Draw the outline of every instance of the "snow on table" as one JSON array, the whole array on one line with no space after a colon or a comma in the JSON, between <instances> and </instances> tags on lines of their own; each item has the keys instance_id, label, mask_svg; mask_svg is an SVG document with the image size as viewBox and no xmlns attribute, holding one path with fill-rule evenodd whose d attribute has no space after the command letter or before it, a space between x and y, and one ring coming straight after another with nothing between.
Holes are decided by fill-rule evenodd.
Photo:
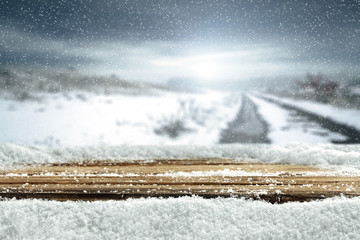
<instances>
[{"instance_id":1,"label":"snow on table","mask_svg":"<svg viewBox=\"0 0 360 240\"><path fill-rule=\"evenodd\" d=\"M360 221L358 217L360 213L360 198L336 198L306 203L287 203L279 205L265 202L233 198L225 198L205 199L197 197L184 197L164 199L153 198L139 199L129 199L124 201L64 202L36 200L0 200L0 236L4 239L173 239L344 239L360 239ZM360 165L360 145L316 145L304 144L282 145L244 145L190 146L109 146L56 148L2 144L0 148L0 164L3 170L20 170L29 164L37 166L42 164L79 162L101 160L124 162L129 160L151 162L155 159L181 159L208 158L233 159L237 161L245 159L260 162L302 164L333 168L340 175L356 175ZM211 172L210 177L249 177L240 170L219 170ZM203 172L191 171L190 177L207 175ZM161 177L169 177L182 175L168 172ZM264 177L280 176L276 173L267 172ZM257 172L257 177L262 176Z\"/></svg>"},{"instance_id":2,"label":"snow on table","mask_svg":"<svg viewBox=\"0 0 360 240\"><path fill-rule=\"evenodd\" d=\"M37 165L47 163L60 163L105 160L123 161L136 160L173 159L184 159L225 158L239 160L245 160L272 163L302 164L323 167L330 167L338 169L360 169L360 145L307 144L280 144L276 145L258 144L238 144L216 145L176 145L172 146L150 145L129 145L107 146L67 147L48 147L27 145L5 144L0 144L0 167L14 167L24 165Z\"/></svg>"},{"instance_id":3,"label":"snow on table","mask_svg":"<svg viewBox=\"0 0 360 240\"><path fill-rule=\"evenodd\" d=\"M360 174L354 175L345 174L330 170L323 170L313 167L301 165L291 165L248 162L225 159L194 159L190 160L170 160L136 161L119 162L115 161L88 161L81 163L71 163L37 166L29 166L19 169L9 169L0 171L0 197L24 199L22 198L38 198L64 201L71 200L105 200L114 199L121 200L130 198L153 197L163 197L200 196L208 198L227 197L241 197L263 199L273 203L282 203L292 201L308 201L338 196L360 196Z\"/></svg>"},{"instance_id":4,"label":"snow on table","mask_svg":"<svg viewBox=\"0 0 360 240\"><path fill-rule=\"evenodd\" d=\"M205 199L194 197L186 197L175 199L141 199L122 201L76 202L60 202L35 200L5 201L0 201L0 236L4 239L250 239L360 239L360 198L347 199L339 198L307 203L289 203L280 205L257 201L238 199Z\"/></svg>"}]
</instances>

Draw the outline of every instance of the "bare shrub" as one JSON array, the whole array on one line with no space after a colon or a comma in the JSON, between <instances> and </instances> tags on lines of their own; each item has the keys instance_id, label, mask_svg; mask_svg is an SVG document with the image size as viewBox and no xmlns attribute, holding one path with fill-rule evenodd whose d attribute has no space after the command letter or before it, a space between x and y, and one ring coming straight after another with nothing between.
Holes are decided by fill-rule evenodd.
<instances>
[{"instance_id":1,"label":"bare shrub","mask_svg":"<svg viewBox=\"0 0 360 240\"><path fill-rule=\"evenodd\" d=\"M315 100L320 102L327 103L331 101L334 98L337 91L339 87L339 83L335 81L330 81L327 77L320 73L316 74L307 73L306 77L306 81L302 82L300 82L300 86L309 94L313 95L315 98ZM312 96L308 96L306 97L310 97Z\"/></svg>"},{"instance_id":2,"label":"bare shrub","mask_svg":"<svg viewBox=\"0 0 360 240\"><path fill-rule=\"evenodd\" d=\"M186 128L183 120L177 119L167 119L163 121L162 122L160 127L154 129L154 132L158 135L165 135L171 138L176 138L182 133L191 131L190 129Z\"/></svg>"}]
</instances>

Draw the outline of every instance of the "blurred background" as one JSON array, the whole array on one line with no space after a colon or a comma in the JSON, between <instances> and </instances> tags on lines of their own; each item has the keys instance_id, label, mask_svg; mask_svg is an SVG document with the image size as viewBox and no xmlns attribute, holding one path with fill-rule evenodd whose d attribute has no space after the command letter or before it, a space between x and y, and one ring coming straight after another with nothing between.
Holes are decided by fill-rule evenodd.
<instances>
[{"instance_id":1,"label":"blurred background","mask_svg":"<svg viewBox=\"0 0 360 240\"><path fill-rule=\"evenodd\" d=\"M192 1L168 0L149 1L145 0L89 0L61 1L25 0L13 1L0 0L0 143L32 144L48 146L71 146L135 144L203 144L252 143L276 144L291 143L314 143L349 144L360 143L360 4L359 0L337 1L304 1L290 0L285 2L270 0L238 1L230 0L196 0Z\"/></svg>"}]
</instances>

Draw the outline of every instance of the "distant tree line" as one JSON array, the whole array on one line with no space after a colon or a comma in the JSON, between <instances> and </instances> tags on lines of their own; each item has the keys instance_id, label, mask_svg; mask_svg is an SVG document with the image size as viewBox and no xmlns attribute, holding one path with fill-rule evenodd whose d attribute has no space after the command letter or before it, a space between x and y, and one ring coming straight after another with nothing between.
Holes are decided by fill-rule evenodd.
<instances>
[{"instance_id":1,"label":"distant tree line","mask_svg":"<svg viewBox=\"0 0 360 240\"><path fill-rule=\"evenodd\" d=\"M0 93L5 91L11 93L19 100L24 100L31 99L39 93L54 93L68 91L79 90L100 92L109 93L113 91L124 90L138 90L151 88L155 88L158 86L149 84L137 82L130 82L121 79L115 75L105 76L104 75L88 74L81 73L77 71L69 69L62 70L48 69L15 69L11 70L0 68Z\"/></svg>"}]
</instances>

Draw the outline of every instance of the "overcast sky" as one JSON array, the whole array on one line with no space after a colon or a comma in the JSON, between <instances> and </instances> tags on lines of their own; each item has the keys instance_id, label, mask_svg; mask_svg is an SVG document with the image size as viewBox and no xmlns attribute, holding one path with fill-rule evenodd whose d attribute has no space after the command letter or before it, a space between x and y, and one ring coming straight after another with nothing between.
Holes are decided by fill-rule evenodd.
<instances>
[{"instance_id":1,"label":"overcast sky","mask_svg":"<svg viewBox=\"0 0 360 240\"><path fill-rule=\"evenodd\" d=\"M300 1L256 0L251 1L233 0L112 0L81 0L0 0L0 65L23 66L21 65L60 67L74 66L78 69L100 73L114 73L128 80L144 80L164 82L172 78L187 78L205 82L244 80L253 78L283 75L304 75L307 71L331 74L344 73L350 75L358 75L360 67L360 0L326 0Z\"/></svg>"}]
</instances>

